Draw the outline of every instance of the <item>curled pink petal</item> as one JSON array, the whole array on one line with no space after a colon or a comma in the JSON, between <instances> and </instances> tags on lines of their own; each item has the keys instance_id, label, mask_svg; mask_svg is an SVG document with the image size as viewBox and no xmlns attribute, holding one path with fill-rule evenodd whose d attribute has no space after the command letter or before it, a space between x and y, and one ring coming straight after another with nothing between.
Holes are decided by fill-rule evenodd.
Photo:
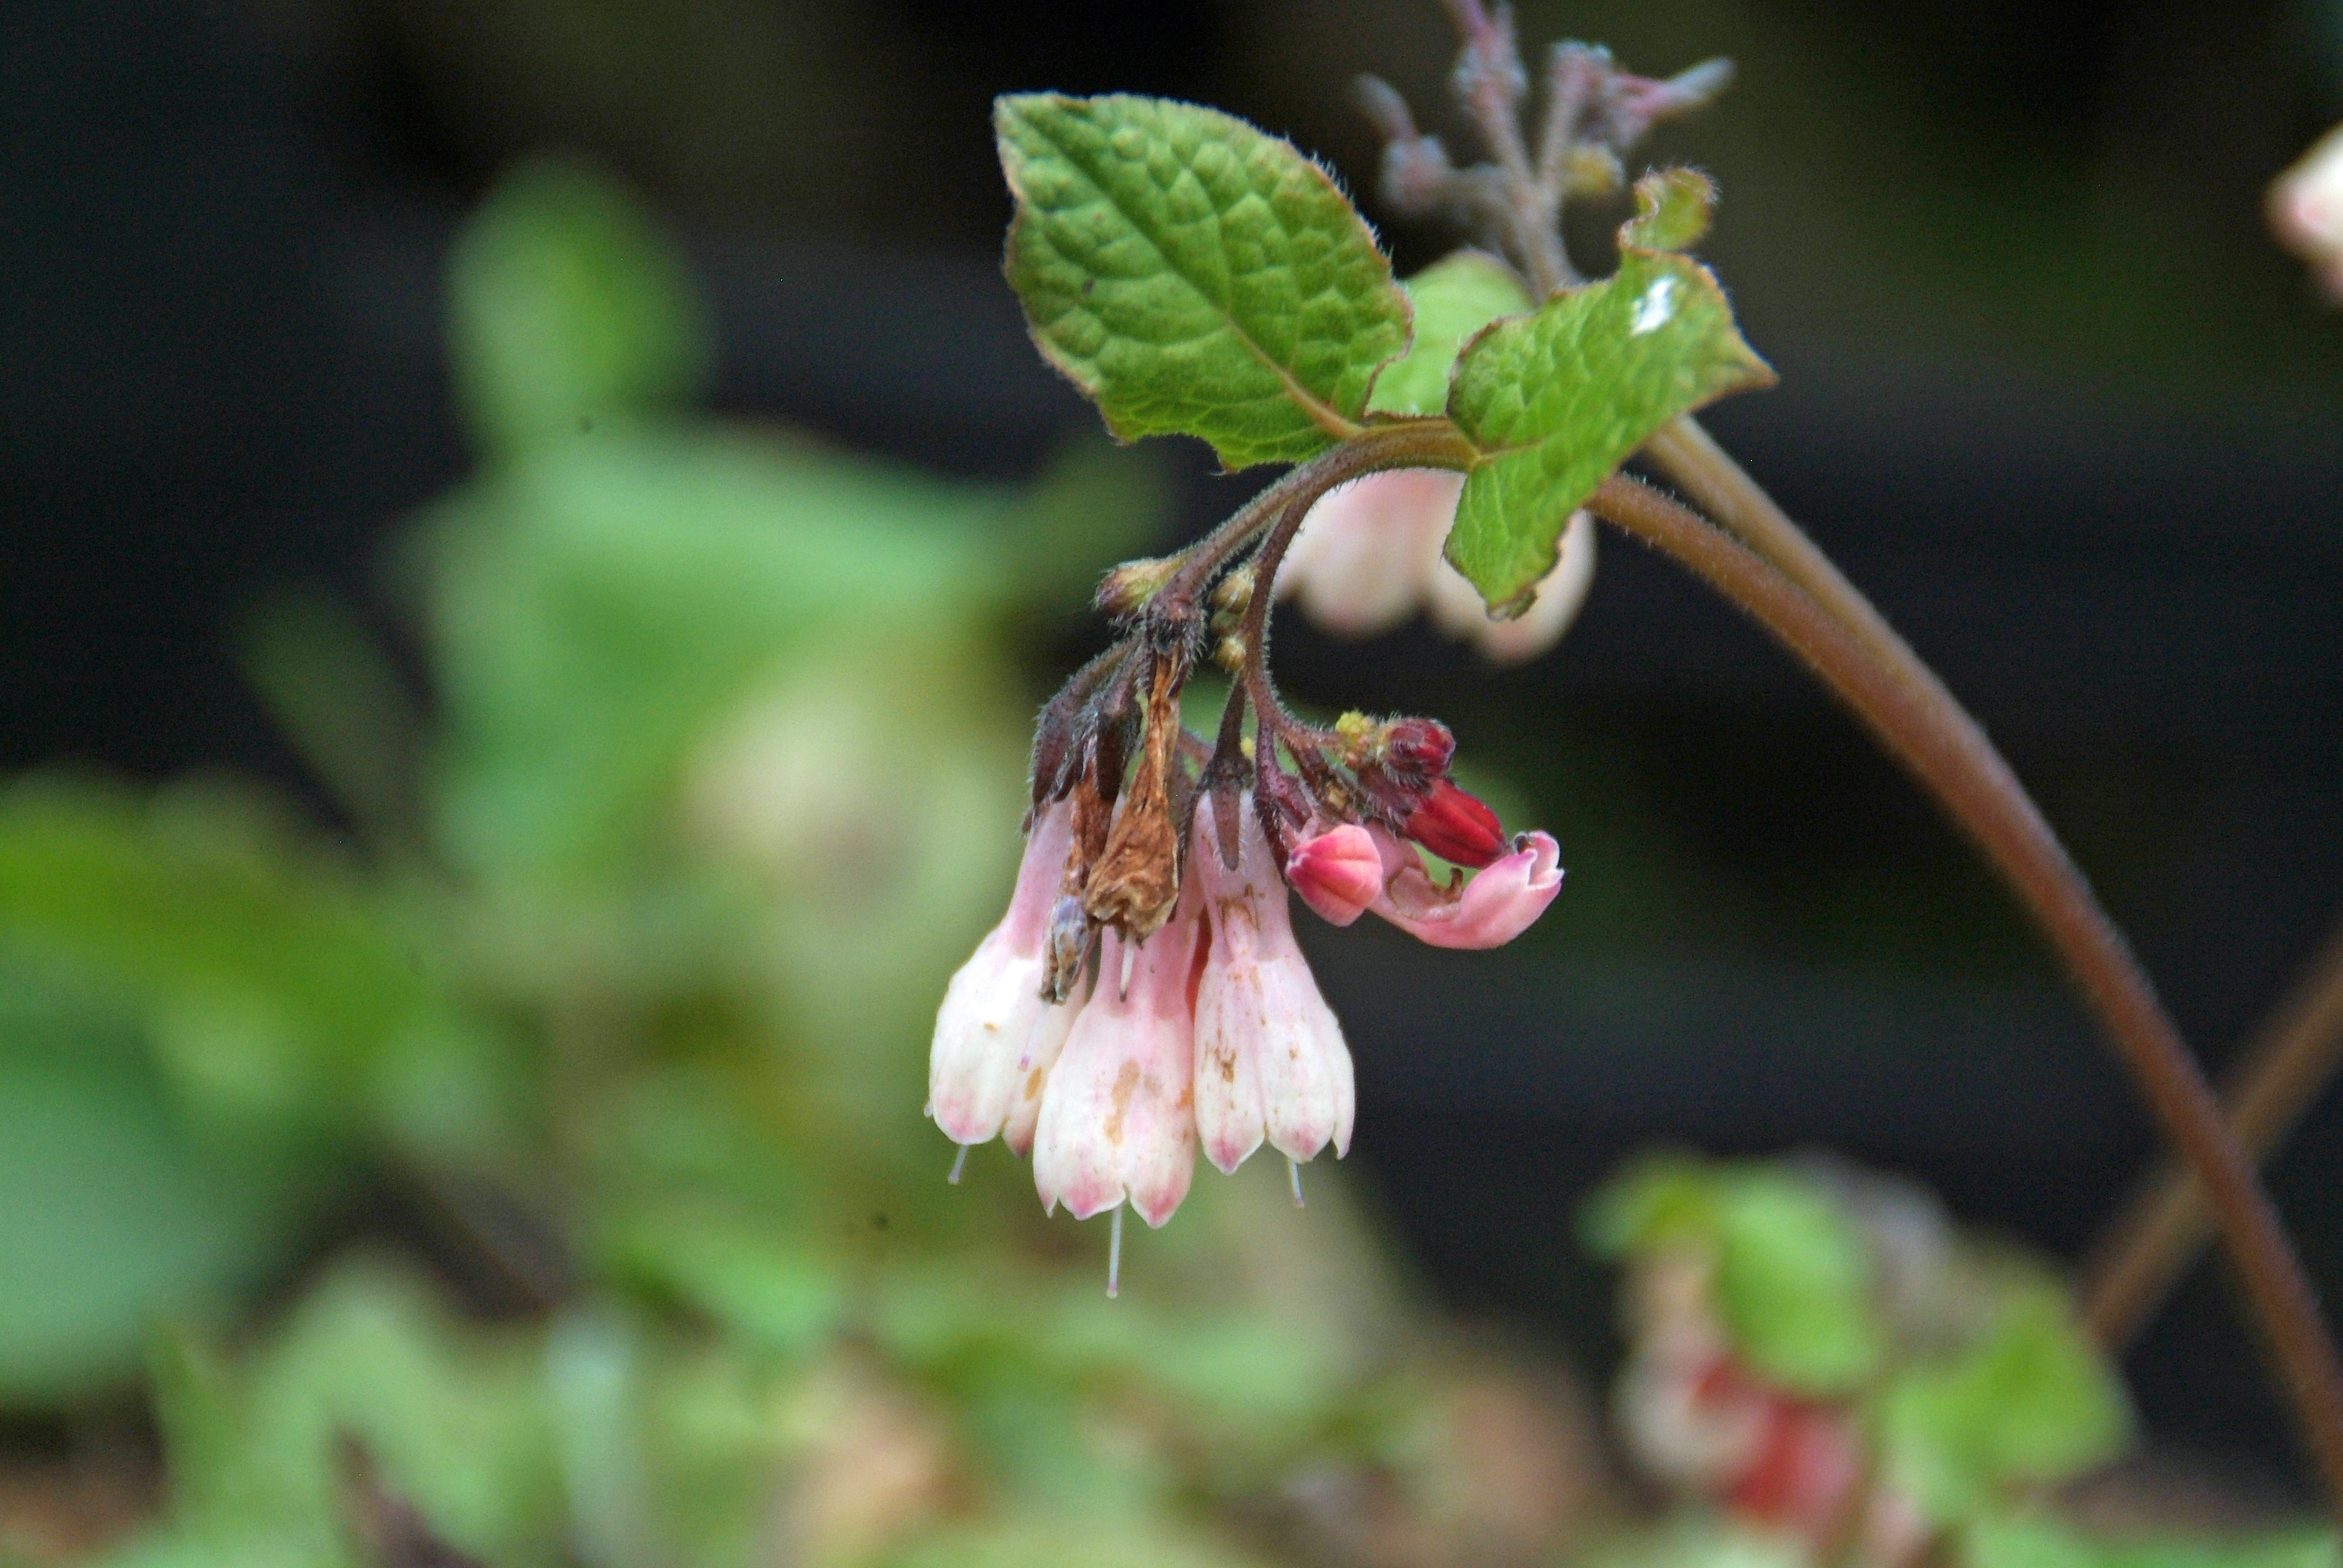
<instances>
[{"instance_id":1,"label":"curled pink petal","mask_svg":"<svg viewBox=\"0 0 2343 1568\"><path fill-rule=\"evenodd\" d=\"M1364 827L1346 823L1303 839L1290 850L1285 877L1310 909L1332 924L1343 928L1354 922L1383 891L1384 874L1381 852Z\"/></svg>"},{"instance_id":2,"label":"curled pink petal","mask_svg":"<svg viewBox=\"0 0 2343 1568\"><path fill-rule=\"evenodd\" d=\"M1557 844L1547 833L1534 832L1517 837L1514 851L1479 871L1459 890L1433 884L1412 849L1378 829L1370 829L1383 855L1386 877L1383 891L1371 907L1375 913L1428 944L1447 949L1485 949L1504 945L1534 922L1554 898L1562 882Z\"/></svg>"},{"instance_id":3,"label":"curled pink petal","mask_svg":"<svg viewBox=\"0 0 2343 1568\"><path fill-rule=\"evenodd\" d=\"M1009 911L952 978L938 1014L930 1049L930 1111L946 1135L963 1144L981 1142L1007 1131L1012 1148L1030 1143L1031 1116L1020 1114L1022 1101L1038 1096L1079 1009L1079 1001L1052 1006L1041 1000L1044 942L1049 914L1071 843L1071 809L1061 801L1043 810L1030 836Z\"/></svg>"}]
</instances>

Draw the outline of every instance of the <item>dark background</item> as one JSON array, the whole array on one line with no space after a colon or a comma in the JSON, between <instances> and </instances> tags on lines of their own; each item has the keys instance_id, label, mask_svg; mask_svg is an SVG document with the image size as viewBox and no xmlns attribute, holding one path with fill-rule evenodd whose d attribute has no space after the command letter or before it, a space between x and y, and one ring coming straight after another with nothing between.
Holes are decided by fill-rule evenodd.
<instances>
[{"instance_id":1,"label":"dark background","mask_svg":"<svg viewBox=\"0 0 2343 1568\"><path fill-rule=\"evenodd\" d=\"M588 154L630 181L689 242L718 314L723 407L962 474L1027 475L1092 417L1031 353L993 261L1008 206L991 160L987 100L1007 88L1128 89L1213 101L1324 154L1375 215L1373 142L1343 95L1355 71L1383 73L1466 150L1442 99L1449 42L1430 0L1007 6L763 0L15 0L0 21L0 761L84 761L145 777L222 766L307 787L236 672L230 636L243 608L271 587L318 578L379 605L377 548L400 519L465 471L438 338L439 268L458 218L510 158L545 146ZM1710 423L1966 699L2039 796L2209 1060L2226 1057L2343 908L2343 327L2260 227L2264 185L2343 107L2343 8L2178 0L1827 6L1791 0L1528 6L1525 38L1590 37L1656 75L1728 53L1744 75L1717 110L1666 131L1650 155L1710 168L1726 197L1709 256L1783 386L1715 410ZM1554 656L1497 673L1419 628L1355 649L1291 627L1279 644L1285 683L1318 703L1439 712L1563 843L1573 882L1533 943L1467 961L1363 935L1314 945L1361 1060L1360 1164L1431 1280L1461 1305L1556 1326L1595 1364L1609 1353L1604 1282L1570 1241L1574 1201L1627 1151L1659 1136L1726 1151L1826 1145L1934 1183L1964 1215L2074 1253L2155 1150L2145 1122L2015 910L1893 768L1775 649L1663 564L1610 539L1592 604ZM2150 1424L2170 1443L2279 1477L2296 1462L2217 1270L2203 1269L2129 1362ZM2343 1300L2343 1100L2330 1094L2272 1177L2326 1292ZM1202 528L1244 491L1181 451L1182 527ZM1388 228L1403 271L1436 257L1443 236ZM1586 212L1573 238L1594 254L1616 213ZM1037 652L1037 696L1081 644Z\"/></svg>"}]
</instances>

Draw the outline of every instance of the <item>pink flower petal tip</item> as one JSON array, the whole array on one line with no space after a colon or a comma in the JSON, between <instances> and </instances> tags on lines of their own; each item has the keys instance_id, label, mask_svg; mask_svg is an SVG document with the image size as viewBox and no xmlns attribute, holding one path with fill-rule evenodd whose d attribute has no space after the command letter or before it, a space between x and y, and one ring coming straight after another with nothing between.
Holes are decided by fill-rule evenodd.
<instances>
[{"instance_id":1,"label":"pink flower petal tip","mask_svg":"<svg viewBox=\"0 0 2343 1568\"><path fill-rule=\"evenodd\" d=\"M1410 849L1393 840L1384 844L1387 866L1393 866L1381 896L1370 906L1375 913L1428 944L1447 949L1475 950L1500 947L1517 937L1539 918L1559 891L1563 876L1556 840L1542 831L1518 836L1513 851L1478 872L1459 891L1434 884Z\"/></svg>"}]
</instances>

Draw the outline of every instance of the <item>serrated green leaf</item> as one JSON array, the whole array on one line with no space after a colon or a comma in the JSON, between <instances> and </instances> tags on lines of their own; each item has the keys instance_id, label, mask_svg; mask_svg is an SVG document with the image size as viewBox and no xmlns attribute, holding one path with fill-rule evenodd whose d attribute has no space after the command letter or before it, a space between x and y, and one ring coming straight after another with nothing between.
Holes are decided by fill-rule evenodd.
<instances>
[{"instance_id":1,"label":"serrated green leaf","mask_svg":"<svg viewBox=\"0 0 2343 1568\"><path fill-rule=\"evenodd\" d=\"M1711 220L1716 193L1713 182L1700 171L1679 167L1648 173L1636 182L1634 191L1638 214L1619 229L1618 240L1623 249L1670 252L1686 249L1704 236Z\"/></svg>"},{"instance_id":2,"label":"serrated green leaf","mask_svg":"<svg viewBox=\"0 0 2343 1568\"><path fill-rule=\"evenodd\" d=\"M2008 1484L2065 1481L2121 1452L2130 1434L2130 1415L2117 1377L2080 1325L2061 1289L2046 1282L2027 1284L2014 1292L1982 1340L1956 1356L1908 1368L1896 1374L1884 1396L1881 1419L1889 1467L1898 1487L1940 1523L1975 1517Z\"/></svg>"},{"instance_id":3,"label":"serrated green leaf","mask_svg":"<svg viewBox=\"0 0 2343 1568\"><path fill-rule=\"evenodd\" d=\"M1496 614L1519 613L1556 559L1557 541L1569 515L1664 422L1729 392L1770 384L1773 373L1741 337L1722 291L1708 270L1682 256L1629 250L1614 277L1554 296L1533 316L1497 323L1469 345L1460 361L1448 407L1452 419L1484 455L1469 475L1446 549L1447 558L1479 589Z\"/></svg>"},{"instance_id":4,"label":"serrated green leaf","mask_svg":"<svg viewBox=\"0 0 2343 1568\"><path fill-rule=\"evenodd\" d=\"M1873 1303L1874 1266L1862 1232L1827 1193L1798 1176L1758 1168L1734 1181L1719 1208L1716 1292L1720 1311L1736 1349L1759 1374L1795 1392L1816 1395L1845 1392L1859 1385L1875 1370L1885 1347Z\"/></svg>"},{"instance_id":5,"label":"serrated green leaf","mask_svg":"<svg viewBox=\"0 0 2343 1568\"><path fill-rule=\"evenodd\" d=\"M1181 432L1207 439L1228 468L1306 458L1349 432L1364 413L1376 371L1407 347L1411 310L1370 230L1325 171L1290 145L1218 111L1157 98L1032 95L1000 98L994 116L1001 158L1017 206L1004 266L1041 352L1096 401L1118 437Z\"/></svg>"},{"instance_id":6,"label":"serrated green leaf","mask_svg":"<svg viewBox=\"0 0 2343 1568\"><path fill-rule=\"evenodd\" d=\"M1499 260L1470 249L1457 251L1403 282L1414 311L1413 338L1406 354L1376 377L1369 411L1404 416L1437 415L1445 409L1454 363L1463 346L1496 318L1528 312L1534 303L1517 276Z\"/></svg>"},{"instance_id":7,"label":"serrated green leaf","mask_svg":"<svg viewBox=\"0 0 2343 1568\"><path fill-rule=\"evenodd\" d=\"M477 441L492 455L506 456L602 423L667 410L699 391L713 362L709 328L679 256L638 206L612 183L577 166L533 160L508 173L458 236L451 261L449 307L450 350L457 396Z\"/></svg>"}]
</instances>

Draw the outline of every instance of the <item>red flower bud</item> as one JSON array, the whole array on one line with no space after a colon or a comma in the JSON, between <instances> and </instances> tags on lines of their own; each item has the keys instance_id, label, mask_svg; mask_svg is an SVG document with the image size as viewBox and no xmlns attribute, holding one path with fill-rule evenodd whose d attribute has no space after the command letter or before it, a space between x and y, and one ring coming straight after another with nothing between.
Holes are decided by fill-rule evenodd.
<instances>
[{"instance_id":1,"label":"red flower bud","mask_svg":"<svg viewBox=\"0 0 2343 1568\"><path fill-rule=\"evenodd\" d=\"M1508 847L1498 817L1490 808L1444 778L1437 783L1404 823L1405 835L1447 862L1475 869L1490 865L1506 853Z\"/></svg>"},{"instance_id":2,"label":"red flower bud","mask_svg":"<svg viewBox=\"0 0 2343 1568\"><path fill-rule=\"evenodd\" d=\"M1385 731L1383 763L1396 778L1431 779L1444 776L1456 746L1451 730L1434 719L1407 719L1393 722Z\"/></svg>"}]
</instances>

